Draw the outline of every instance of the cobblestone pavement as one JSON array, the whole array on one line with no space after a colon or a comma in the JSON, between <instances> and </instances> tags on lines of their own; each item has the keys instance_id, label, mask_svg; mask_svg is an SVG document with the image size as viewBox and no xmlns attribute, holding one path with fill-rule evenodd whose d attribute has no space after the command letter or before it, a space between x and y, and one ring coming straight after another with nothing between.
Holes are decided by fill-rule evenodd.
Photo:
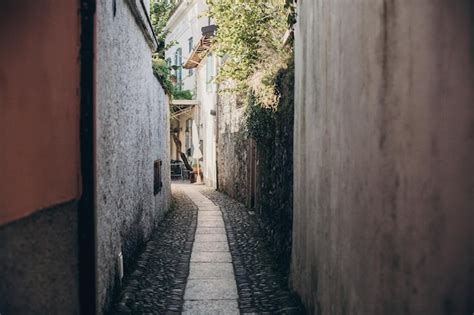
<instances>
[{"instance_id":1,"label":"cobblestone pavement","mask_svg":"<svg viewBox=\"0 0 474 315\"><path fill-rule=\"evenodd\" d=\"M118 301L112 314L180 314L183 306L185 288L189 272L189 265L197 222L197 207L180 188L172 187L174 209L170 210L158 226L151 239L146 245L144 252L139 256L133 272L124 278L122 290Z\"/></svg>"},{"instance_id":2,"label":"cobblestone pavement","mask_svg":"<svg viewBox=\"0 0 474 315\"><path fill-rule=\"evenodd\" d=\"M223 213L226 228L237 282L239 297L239 306L241 313L276 314L305 314L304 309L296 296L289 291L288 284L288 276L283 273L278 263L274 259L267 241L255 218L249 214L246 207L225 195L207 187L201 186L198 190L220 207Z\"/></svg>"},{"instance_id":3,"label":"cobblestone pavement","mask_svg":"<svg viewBox=\"0 0 474 315\"><path fill-rule=\"evenodd\" d=\"M275 262L263 233L255 219L247 211L243 205L222 194L204 186L190 185L173 185L173 195L175 207L166 215L137 261L134 271L124 279L124 284L113 314L240 314L305 314L302 306L288 288L288 279Z\"/></svg>"}]
</instances>

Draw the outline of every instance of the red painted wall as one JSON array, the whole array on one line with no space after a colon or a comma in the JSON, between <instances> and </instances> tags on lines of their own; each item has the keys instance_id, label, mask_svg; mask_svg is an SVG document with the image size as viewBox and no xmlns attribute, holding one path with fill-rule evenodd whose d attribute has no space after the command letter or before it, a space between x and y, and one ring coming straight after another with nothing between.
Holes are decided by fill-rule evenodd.
<instances>
[{"instance_id":1,"label":"red painted wall","mask_svg":"<svg viewBox=\"0 0 474 315\"><path fill-rule=\"evenodd\" d=\"M39 1L17 0L1 0L0 5L0 225L28 215L43 208L78 198L80 194L79 119L80 95L79 85L80 75L79 54L80 27L79 0L45 0Z\"/></svg>"}]
</instances>

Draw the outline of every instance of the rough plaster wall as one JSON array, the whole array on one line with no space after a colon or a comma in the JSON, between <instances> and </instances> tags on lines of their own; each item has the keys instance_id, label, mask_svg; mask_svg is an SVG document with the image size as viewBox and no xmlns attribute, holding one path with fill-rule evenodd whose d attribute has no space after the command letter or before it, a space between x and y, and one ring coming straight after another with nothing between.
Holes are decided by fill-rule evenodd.
<instances>
[{"instance_id":1,"label":"rough plaster wall","mask_svg":"<svg viewBox=\"0 0 474 315\"><path fill-rule=\"evenodd\" d=\"M151 156L153 160L159 160L163 161L161 171L162 185L162 191L154 197L155 201L155 211L159 212L155 218L160 220L170 207L171 199L171 184L170 153L170 141L169 137L170 131L169 98L165 93L158 80L153 78L151 87L152 91L151 114L152 119L151 123L152 137Z\"/></svg>"},{"instance_id":2,"label":"rough plaster wall","mask_svg":"<svg viewBox=\"0 0 474 315\"><path fill-rule=\"evenodd\" d=\"M223 94L219 98L218 121L218 141L217 146L218 180L218 188L230 196L244 203L247 201L248 183L248 141L242 126L243 112L243 108L236 108L236 95Z\"/></svg>"},{"instance_id":3,"label":"rough plaster wall","mask_svg":"<svg viewBox=\"0 0 474 315\"><path fill-rule=\"evenodd\" d=\"M312 312L323 314L469 314L474 311L473 206L474 115L473 78L473 10L471 1L418 0L414 1L317 1L299 0L299 23L296 34L296 62L294 232L292 263L292 284Z\"/></svg>"},{"instance_id":4,"label":"rough plaster wall","mask_svg":"<svg viewBox=\"0 0 474 315\"><path fill-rule=\"evenodd\" d=\"M12 314L79 314L78 257L77 202L72 202L51 208L41 210L28 217L0 227L0 313L5 315Z\"/></svg>"},{"instance_id":5,"label":"rough plaster wall","mask_svg":"<svg viewBox=\"0 0 474 315\"><path fill-rule=\"evenodd\" d=\"M116 278L116 263L118 252L123 251L126 272L128 267L140 245L147 239L158 221L168 208L170 195L169 180L169 130L167 99L152 73L151 62L151 50L129 9L124 1L117 1L117 9L114 17L112 2L104 0L97 2L96 25L97 41L96 70L96 90L97 176L97 256L98 302L99 311L107 308L117 283ZM158 197L153 196L153 162L157 159L163 159L163 168L164 188Z\"/></svg>"}]
</instances>

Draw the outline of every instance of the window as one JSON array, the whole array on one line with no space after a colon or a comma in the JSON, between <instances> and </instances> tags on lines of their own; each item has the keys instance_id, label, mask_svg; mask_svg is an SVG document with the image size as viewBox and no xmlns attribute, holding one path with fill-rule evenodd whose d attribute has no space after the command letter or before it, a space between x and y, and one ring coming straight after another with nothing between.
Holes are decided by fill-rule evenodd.
<instances>
[{"instance_id":1,"label":"window","mask_svg":"<svg viewBox=\"0 0 474 315\"><path fill-rule=\"evenodd\" d=\"M170 68L172 66L172 62L171 58L167 58L166 62L168 67Z\"/></svg>"},{"instance_id":2,"label":"window","mask_svg":"<svg viewBox=\"0 0 474 315\"><path fill-rule=\"evenodd\" d=\"M193 49L193 37L190 37L188 40L188 51L190 55ZM188 76L192 76L194 72L193 73L193 69L189 69L188 72Z\"/></svg>"},{"instance_id":3,"label":"window","mask_svg":"<svg viewBox=\"0 0 474 315\"><path fill-rule=\"evenodd\" d=\"M175 74L177 82L177 87L180 91L182 88L183 81L182 74L182 50L183 49L179 48L176 50L175 57L175 66L177 66L177 69L175 70Z\"/></svg>"},{"instance_id":4,"label":"window","mask_svg":"<svg viewBox=\"0 0 474 315\"><path fill-rule=\"evenodd\" d=\"M189 53L191 53L193 49L193 37L190 37L188 40L188 45Z\"/></svg>"}]
</instances>

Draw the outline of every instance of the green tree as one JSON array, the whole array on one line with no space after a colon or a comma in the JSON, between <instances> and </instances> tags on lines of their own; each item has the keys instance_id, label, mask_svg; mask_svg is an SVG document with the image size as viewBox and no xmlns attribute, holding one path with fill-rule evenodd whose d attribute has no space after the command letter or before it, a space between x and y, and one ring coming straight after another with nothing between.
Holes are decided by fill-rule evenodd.
<instances>
[{"instance_id":1,"label":"green tree","mask_svg":"<svg viewBox=\"0 0 474 315\"><path fill-rule=\"evenodd\" d=\"M166 30L166 25L172 11L174 10L175 6L172 1L160 0L150 0L150 17L154 33L157 38L159 45L158 49L158 53L162 59L164 57L164 53L166 49L165 44L166 37L168 33Z\"/></svg>"},{"instance_id":2,"label":"green tree","mask_svg":"<svg viewBox=\"0 0 474 315\"><path fill-rule=\"evenodd\" d=\"M213 49L223 58L224 62L216 79L219 83L230 80L233 84L233 91L251 91L255 96L260 104L265 107L274 107L278 102L278 93L275 89L275 79L279 71L286 68L292 54L292 47L283 47L283 38L293 20L294 14L294 7L291 0L206 0L209 7L208 15L215 21L218 26Z\"/></svg>"}]
</instances>

